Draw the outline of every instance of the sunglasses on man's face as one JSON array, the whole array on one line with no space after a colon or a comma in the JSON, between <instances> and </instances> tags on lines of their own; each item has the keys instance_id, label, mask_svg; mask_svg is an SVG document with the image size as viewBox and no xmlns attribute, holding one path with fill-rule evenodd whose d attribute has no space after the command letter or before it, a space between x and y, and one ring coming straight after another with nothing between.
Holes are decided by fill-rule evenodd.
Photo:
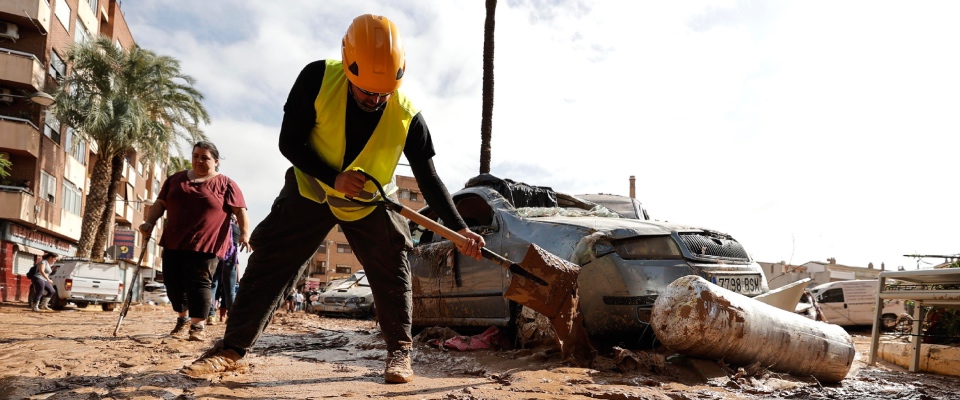
<instances>
[{"instance_id":1,"label":"sunglasses on man's face","mask_svg":"<svg viewBox=\"0 0 960 400\"><path fill-rule=\"evenodd\" d=\"M354 85L355 88L359 91L365 95L372 97L375 97L384 98L391 95L392 93L393 92L383 93L370 92L363 89L358 86Z\"/></svg>"}]
</instances>

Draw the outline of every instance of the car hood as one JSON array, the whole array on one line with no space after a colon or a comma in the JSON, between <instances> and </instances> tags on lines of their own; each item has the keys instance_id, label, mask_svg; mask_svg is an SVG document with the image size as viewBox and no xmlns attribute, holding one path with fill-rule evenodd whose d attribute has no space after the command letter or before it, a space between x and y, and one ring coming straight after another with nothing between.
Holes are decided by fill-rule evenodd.
<instances>
[{"instance_id":1,"label":"car hood","mask_svg":"<svg viewBox=\"0 0 960 400\"><path fill-rule=\"evenodd\" d=\"M364 297L371 294L373 292L369 286L356 286L348 289L340 289L330 290L321 294L320 297Z\"/></svg>"},{"instance_id":2,"label":"car hood","mask_svg":"<svg viewBox=\"0 0 960 400\"><path fill-rule=\"evenodd\" d=\"M555 216L551 217L528 217L528 220L573 226L597 232L601 232L606 236L613 239L617 239L645 235L668 235L674 232L701 232L706 230L699 227L656 221L650 221L621 218L595 217L574 217Z\"/></svg>"}]
</instances>

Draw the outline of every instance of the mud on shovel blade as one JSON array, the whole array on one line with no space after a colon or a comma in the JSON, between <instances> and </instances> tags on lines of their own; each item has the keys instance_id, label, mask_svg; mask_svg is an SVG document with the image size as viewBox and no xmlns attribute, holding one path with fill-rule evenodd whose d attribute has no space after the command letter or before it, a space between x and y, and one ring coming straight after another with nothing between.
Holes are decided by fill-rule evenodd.
<instances>
[{"instance_id":1,"label":"mud on shovel blade","mask_svg":"<svg viewBox=\"0 0 960 400\"><path fill-rule=\"evenodd\" d=\"M139 281L141 272L141 266L145 255L146 255L150 237L143 238L144 243L141 249L141 252L137 262L137 268L133 278L130 282L130 286L121 307L120 315L113 333L113 336L117 336L119 332L122 322L129 309L132 300L134 288Z\"/></svg>"}]
</instances>

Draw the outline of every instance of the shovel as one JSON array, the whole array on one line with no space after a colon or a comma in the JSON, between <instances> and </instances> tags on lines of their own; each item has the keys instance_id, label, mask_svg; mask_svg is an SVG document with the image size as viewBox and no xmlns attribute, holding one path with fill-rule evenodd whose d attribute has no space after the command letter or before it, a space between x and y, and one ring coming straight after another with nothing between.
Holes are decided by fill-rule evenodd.
<instances>
[{"instance_id":1,"label":"shovel","mask_svg":"<svg viewBox=\"0 0 960 400\"><path fill-rule=\"evenodd\" d=\"M569 298L577 296L577 279L580 272L579 266L554 255L531 243L522 262L518 264L486 248L481 249L482 256L493 261L513 273L513 278L504 294L506 298L528 307L551 319L563 314L561 309L569 306ZM380 192L383 204L388 208L436 233L458 245L462 245L467 239L463 236L388 197L379 182L366 172L357 170L372 181Z\"/></svg>"},{"instance_id":2,"label":"shovel","mask_svg":"<svg viewBox=\"0 0 960 400\"><path fill-rule=\"evenodd\" d=\"M139 281L141 272L141 266L145 255L146 255L150 237L148 236L143 239L144 243L141 249L141 253L137 262L137 268L134 276L130 283L130 287L121 307L119 318L112 336L117 336L119 332L121 324L129 309L132 300L134 287L136 286Z\"/></svg>"}]
</instances>

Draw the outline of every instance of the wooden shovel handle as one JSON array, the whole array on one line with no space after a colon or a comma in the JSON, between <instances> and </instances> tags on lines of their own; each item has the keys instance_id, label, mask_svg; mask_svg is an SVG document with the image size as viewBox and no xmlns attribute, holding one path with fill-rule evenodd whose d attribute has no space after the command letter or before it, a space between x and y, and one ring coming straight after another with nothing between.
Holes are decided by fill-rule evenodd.
<instances>
[{"instance_id":1,"label":"wooden shovel handle","mask_svg":"<svg viewBox=\"0 0 960 400\"><path fill-rule=\"evenodd\" d=\"M399 214L423 226L432 231L437 233L444 238L450 240L459 247L466 242L466 238L462 235L440 224L433 220L428 218L404 205L403 204ZM484 247L481 250L482 256L495 262L508 269L515 263Z\"/></svg>"}]
</instances>

